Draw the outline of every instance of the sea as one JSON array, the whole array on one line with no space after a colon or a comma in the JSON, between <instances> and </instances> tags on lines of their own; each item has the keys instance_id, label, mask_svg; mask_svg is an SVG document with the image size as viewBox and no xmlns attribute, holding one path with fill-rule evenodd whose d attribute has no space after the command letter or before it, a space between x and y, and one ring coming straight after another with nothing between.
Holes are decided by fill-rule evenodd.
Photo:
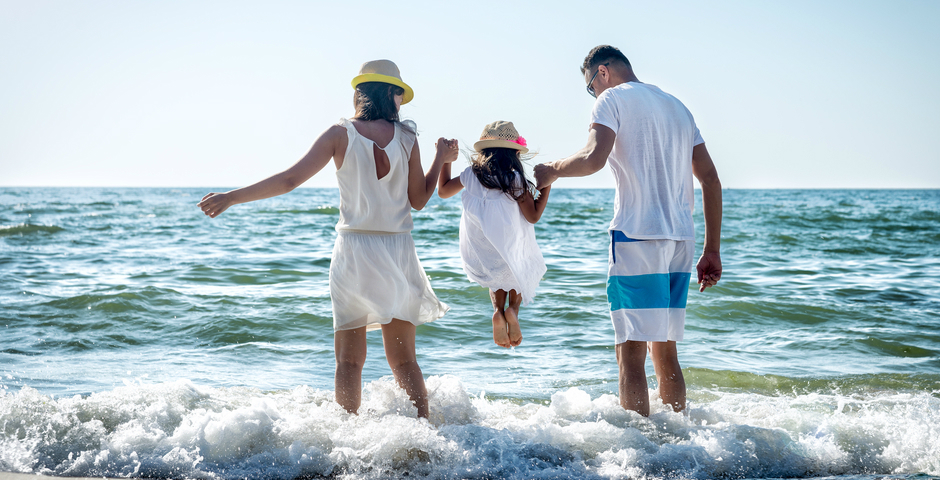
<instances>
[{"instance_id":1,"label":"sea","mask_svg":"<svg viewBox=\"0 0 940 480\"><path fill-rule=\"evenodd\" d=\"M216 219L207 218L195 205L210 188L0 188L0 471L63 476L193 479L755 479L759 478L940 479L940 190L723 190L722 278L718 285L700 294L692 279L680 360L688 387L688 409L676 414L659 402L652 367L647 368L652 410L648 418L621 409L617 396L617 370L605 288L614 191L607 189L555 189L535 232L548 268L534 302L520 310L523 344L506 350L493 343L488 291L467 280L458 253L460 198L432 199L424 210L413 212L416 250L437 294L451 308L444 318L417 328L417 354L430 394L430 420L421 419L390 375L379 332L369 333L360 414L348 414L335 403L333 337L328 275L340 200L337 189L300 189L279 197L233 207ZM703 233L700 202L695 213L700 250Z\"/></svg>"}]
</instances>

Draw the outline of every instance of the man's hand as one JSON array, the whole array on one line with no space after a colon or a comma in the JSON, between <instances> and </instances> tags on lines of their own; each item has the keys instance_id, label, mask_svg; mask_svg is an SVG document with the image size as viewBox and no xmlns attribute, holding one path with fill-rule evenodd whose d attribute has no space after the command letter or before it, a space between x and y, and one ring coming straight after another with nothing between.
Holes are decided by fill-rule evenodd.
<instances>
[{"instance_id":1,"label":"man's hand","mask_svg":"<svg viewBox=\"0 0 940 480\"><path fill-rule=\"evenodd\" d=\"M553 164L554 163L546 163L535 165L534 172L536 183L539 190L549 186L559 178Z\"/></svg>"},{"instance_id":2,"label":"man's hand","mask_svg":"<svg viewBox=\"0 0 940 480\"><path fill-rule=\"evenodd\" d=\"M721 277L722 272L722 268L720 256L718 252L707 252L702 255L699 260L697 266L697 276L700 287L699 291L702 292L708 287L715 286Z\"/></svg>"}]
</instances>

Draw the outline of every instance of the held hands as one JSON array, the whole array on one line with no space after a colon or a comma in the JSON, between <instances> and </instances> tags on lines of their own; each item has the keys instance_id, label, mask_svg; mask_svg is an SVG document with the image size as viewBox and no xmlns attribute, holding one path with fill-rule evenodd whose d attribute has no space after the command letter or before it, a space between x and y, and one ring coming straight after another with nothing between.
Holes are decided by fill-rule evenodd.
<instances>
[{"instance_id":1,"label":"held hands","mask_svg":"<svg viewBox=\"0 0 940 480\"><path fill-rule=\"evenodd\" d=\"M535 165L534 174L538 190L551 186L550 185L559 178L552 162Z\"/></svg>"},{"instance_id":2,"label":"held hands","mask_svg":"<svg viewBox=\"0 0 940 480\"><path fill-rule=\"evenodd\" d=\"M702 292L708 287L715 286L721 277L722 269L720 256L718 252L705 252L700 258L697 265L697 273L698 283L700 286L699 291Z\"/></svg>"},{"instance_id":3,"label":"held hands","mask_svg":"<svg viewBox=\"0 0 940 480\"><path fill-rule=\"evenodd\" d=\"M452 163L457 159L459 150L458 145L458 141L455 139L447 139L440 137L436 143L435 141L436 156L442 160L446 164Z\"/></svg>"},{"instance_id":4,"label":"held hands","mask_svg":"<svg viewBox=\"0 0 940 480\"><path fill-rule=\"evenodd\" d=\"M228 208L234 204L230 198L230 194L226 193L209 193L197 204L204 213L211 218L214 218L225 211Z\"/></svg>"}]
</instances>

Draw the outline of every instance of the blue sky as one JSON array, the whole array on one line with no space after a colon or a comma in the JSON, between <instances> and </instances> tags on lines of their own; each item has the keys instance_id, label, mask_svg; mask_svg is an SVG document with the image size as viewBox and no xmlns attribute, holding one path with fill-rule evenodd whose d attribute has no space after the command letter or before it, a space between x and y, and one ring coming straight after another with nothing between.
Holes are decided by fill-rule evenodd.
<instances>
[{"instance_id":1,"label":"blue sky","mask_svg":"<svg viewBox=\"0 0 940 480\"><path fill-rule=\"evenodd\" d=\"M352 115L350 81L363 61L380 58L394 59L417 96L401 112L418 123L423 160L428 166L437 136L454 137L469 146L489 121L510 119L540 154L534 162L558 159L583 147L592 103L578 68L587 52L598 43L619 46L631 60L639 78L677 96L693 111L726 188L940 188L940 156L935 145L940 119L940 1L639 2L391 2L233 1L0 1L0 186L175 186L234 187L248 184L289 166L306 152L316 136L339 118ZM558 187L612 187L607 170L586 178L563 180ZM307 186L336 186L331 166L307 182Z\"/></svg>"}]
</instances>

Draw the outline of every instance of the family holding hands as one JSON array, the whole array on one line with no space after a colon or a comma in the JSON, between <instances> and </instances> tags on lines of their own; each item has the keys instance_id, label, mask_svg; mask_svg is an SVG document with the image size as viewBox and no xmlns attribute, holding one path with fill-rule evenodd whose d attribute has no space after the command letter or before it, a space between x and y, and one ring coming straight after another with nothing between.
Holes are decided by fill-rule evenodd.
<instances>
[{"instance_id":1,"label":"family holding hands","mask_svg":"<svg viewBox=\"0 0 940 480\"><path fill-rule=\"evenodd\" d=\"M511 122L497 121L485 126L466 170L452 177L451 164L458 158L458 141L439 138L429 171L423 171L414 123L400 120L399 108L413 99L414 92L402 79L398 67L389 60L367 61L353 79L355 115L328 128L315 141L307 154L290 168L245 188L205 195L198 206L212 219L234 205L288 193L334 161L340 194L339 218L329 275L335 337L335 393L337 402L350 413L357 413L361 399L361 376L366 356L366 332L381 328L386 357L396 380L425 419L428 415L427 391L415 352L415 327L442 317L448 309L436 296L418 258L412 236L411 209L422 210L436 189L442 199L462 193L463 210L459 232L460 253L467 278L490 290L494 343L507 348L520 345L523 338L519 322L519 308L531 302L546 268L533 231L547 204L552 184L558 178L590 175L609 164L616 183L607 293L614 326L621 406L649 416L649 399L645 369L647 351L652 358L663 402L679 412L685 408L685 384L678 361L676 343L683 338L686 302L694 259L693 174L701 183L705 221L705 247L696 267L700 292L720 279L721 184L691 113L680 101L654 86L639 82L628 59L615 47L604 45L593 48L581 67L589 93L596 98L586 147L568 158L535 166L533 180L524 173L523 162L529 159L527 143Z\"/></svg>"}]
</instances>

